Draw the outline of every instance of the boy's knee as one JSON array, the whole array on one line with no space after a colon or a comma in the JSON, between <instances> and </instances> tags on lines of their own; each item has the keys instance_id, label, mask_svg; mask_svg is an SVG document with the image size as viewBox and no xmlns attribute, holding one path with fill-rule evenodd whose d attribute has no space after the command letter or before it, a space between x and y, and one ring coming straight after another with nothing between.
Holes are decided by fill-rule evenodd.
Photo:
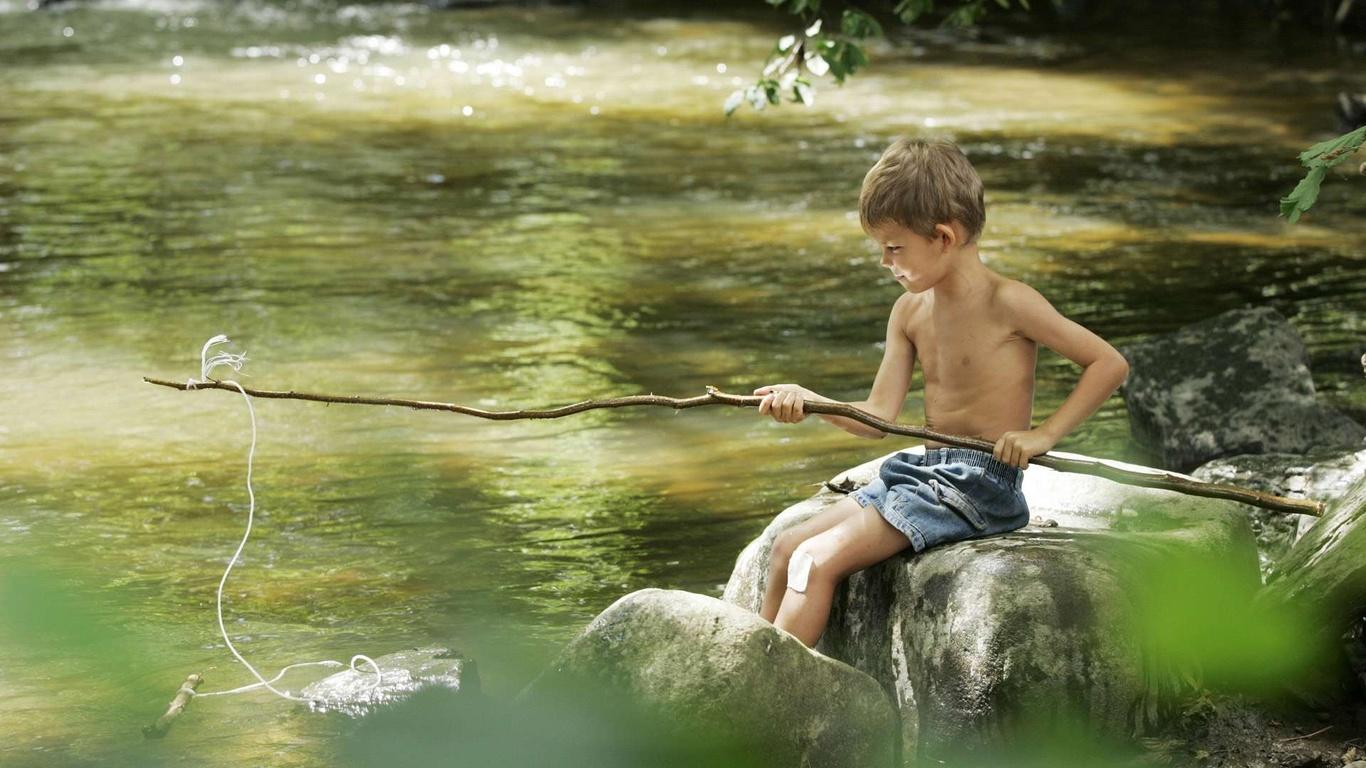
<instances>
[{"instance_id":1,"label":"boy's knee","mask_svg":"<svg viewBox=\"0 0 1366 768\"><path fill-rule=\"evenodd\" d=\"M770 562L772 566L785 568L793 553L804 539L795 530L789 529L778 534L775 538L770 555Z\"/></svg>"},{"instance_id":2,"label":"boy's knee","mask_svg":"<svg viewBox=\"0 0 1366 768\"><path fill-rule=\"evenodd\" d=\"M809 584L816 582L828 582L837 580L837 574L831 566L831 553L828 547L814 537L799 544L791 555L787 568L788 588L798 592L805 592Z\"/></svg>"}]
</instances>

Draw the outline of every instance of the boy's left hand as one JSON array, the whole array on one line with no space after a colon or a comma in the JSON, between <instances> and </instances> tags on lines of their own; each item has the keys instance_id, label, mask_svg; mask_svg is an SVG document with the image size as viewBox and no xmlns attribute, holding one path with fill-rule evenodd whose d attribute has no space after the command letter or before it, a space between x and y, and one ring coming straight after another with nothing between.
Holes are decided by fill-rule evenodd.
<instances>
[{"instance_id":1,"label":"boy's left hand","mask_svg":"<svg viewBox=\"0 0 1366 768\"><path fill-rule=\"evenodd\" d=\"M1046 452L1052 448L1056 441L1047 433L1037 428L1025 431L1005 431L994 445L993 456L999 460L1022 469L1027 468L1029 459Z\"/></svg>"}]
</instances>

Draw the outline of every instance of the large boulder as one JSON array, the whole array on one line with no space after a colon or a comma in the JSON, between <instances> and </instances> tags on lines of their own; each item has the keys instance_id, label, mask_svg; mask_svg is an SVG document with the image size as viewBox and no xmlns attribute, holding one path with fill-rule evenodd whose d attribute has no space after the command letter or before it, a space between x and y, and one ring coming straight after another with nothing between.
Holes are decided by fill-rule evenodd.
<instances>
[{"instance_id":1,"label":"large boulder","mask_svg":"<svg viewBox=\"0 0 1366 768\"><path fill-rule=\"evenodd\" d=\"M1318 449L1303 455L1281 454L1252 454L1226 457L1207 462L1191 473L1195 477L1208 482L1235 485L1290 498L1308 498L1326 502L1341 496L1366 473L1366 450L1344 452L1340 449ZM1265 581L1274 565L1319 518L1306 515L1289 514L1252 506L1243 506L1249 517L1257 544L1260 568Z\"/></svg>"},{"instance_id":2,"label":"large boulder","mask_svg":"<svg viewBox=\"0 0 1366 768\"><path fill-rule=\"evenodd\" d=\"M1185 472L1216 457L1241 454L1276 453L1300 454L1323 447L1359 448L1366 437L1366 429L1341 413L1316 401L1306 348L1294 328L1272 308L1234 310L1185 327L1176 332L1120 349L1130 364L1130 374L1121 389L1128 411L1133 435L1161 466Z\"/></svg>"},{"instance_id":3,"label":"large boulder","mask_svg":"<svg viewBox=\"0 0 1366 768\"><path fill-rule=\"evenodd\" d=\"M877 682L856 669L806 648L800 641L754 614L714 598L676 590L646 589L622 597L597 616L515 700L519 707L609 708L613 703L631 706L632 728L658 733L657 740L683 745L714 744L713 754L751 756L748 765L799 766L892 766L899 762L900 737L898 712Z\"/></svg>"},{"instance_id":4,"label":"large boulder","mask_svg":"<svg viewBox=\"0 0 1366 768\"><path fill-rule=\"evenodd\" d=\"M1129 737L1161 719L1176 674L1145 652L1141 622L1166 596L1150 577L1165 559L1182 556L1227 564L1221 577L1236 583L1248 597L1260 582L1249 523L1226 502L1119 484L1093 477L1031 466L1022 486L1035 522L1010 534L942 545L915 555L909 550L849 577L836 592L829 623L815 649L863 670L883 684L902 712L904 756L909 763L931 764L961 751L1001 746L1024 729L1047 723L1072 723L1097 736ZM741 554L722 598L751 611L758 609L766 585L769 555L776 535L839 500L844 494L827 490L784 511ZM858 486L871 480L886 455L851 470L830 485Z\"/></svg>"}]
</instances>

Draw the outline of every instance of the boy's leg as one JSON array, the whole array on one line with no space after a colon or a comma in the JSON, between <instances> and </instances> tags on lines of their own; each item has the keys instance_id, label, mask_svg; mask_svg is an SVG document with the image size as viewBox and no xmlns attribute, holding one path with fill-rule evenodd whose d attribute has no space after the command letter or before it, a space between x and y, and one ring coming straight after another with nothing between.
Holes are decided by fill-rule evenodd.
<instances>
[{"instance_id":1,"label":"boy's leg","mask_svg":"<svg viewBox=\"0 0 1366 768\"><path fill-rule=\"evenodd\" d=\"M828 620L834 591L839 582L849 575L886 559L910 546L909 539L889 523L871 505L859 509L834 526L798 545L792 559L803 565L806 582L804 591L794 589L798 584L789 584L774 623L777 627L793 634L808 647L814 646L823 633Z\"/></svg>"},{"instance_id":2,"label":"boy's leg","mask_svg":"<svg viewBox=\"0 0 1366 768\"><path fill-rule=\"evenodd\" d=\"M859 506L851 497L845 497L828 508L806 520L778 534L773 544L769 559L766 588L759 615L771 623L776 618L787 584L787 571L793 551L802 543L812 537L829 529L858 510Z\"/></svg>"}]
</instances>

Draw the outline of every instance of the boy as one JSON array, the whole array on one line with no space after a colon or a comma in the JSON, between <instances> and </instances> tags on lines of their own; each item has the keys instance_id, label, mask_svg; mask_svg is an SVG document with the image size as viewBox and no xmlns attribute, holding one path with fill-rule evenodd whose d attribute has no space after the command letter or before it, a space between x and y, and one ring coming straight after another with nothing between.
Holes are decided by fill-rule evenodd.
<instances>
[{"instance_id":1,"label":"boy","mask_svg":"<svg viewBox=\"0 0 1366 768\"><path fill-rule=\"evenodd\" d=\"M1029 523L1029 510L1021 490L1022 473L1030 458L1045 452L1089 416L1122 384L1129 368L1122 355L1095 334L1062 316L1034 288L992 272L979 258L977 242L985 220L983 185L977 173L955 144L904 139L895 140L865 177L859 200L861 228L881 247L881 263L905 289L890 312L884 356L867 399L850 404L892 422L900 414L917 358L923 363L925 426L938 432L981 438L995 443L992 454L927 441L924 456L903 451L883 462L877 479L820 513L780 534L773 545L767 587L759 615L812 647L826 626L835 587L844 578L912 546L915 553L937 544L1012 531ZM1052 349L1085 368L1072 394L1038 427L1030 428L1037 342ZM755 388L755 395L764 395L758 411L786 424L804 420L803 401L835 402L794 383ZM857 436L880 439L885 433L844 417L821 415L822 419Z\"/></svg>"}]
</instances>

